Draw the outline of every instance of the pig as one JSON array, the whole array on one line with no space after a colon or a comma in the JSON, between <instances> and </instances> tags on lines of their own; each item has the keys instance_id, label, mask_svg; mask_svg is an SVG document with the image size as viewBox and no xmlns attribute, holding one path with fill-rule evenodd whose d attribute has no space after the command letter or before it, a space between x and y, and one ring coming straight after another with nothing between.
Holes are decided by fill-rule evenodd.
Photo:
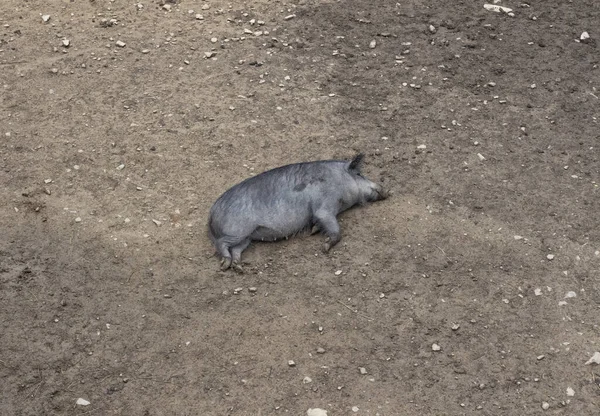
<instances>
[{"instance_id":1,"label":"pig","mask_svg":"<svg viewBox=\"0 0 600 416\"><path fill-rule=\"evenodd\" d=\"M226 270L231 267L243 273L241 262L242 252L248 247L251 241L274 241L289 237L312 228L312 234L321 231L326 237L323 247L325 254L341 240L340 228L337 218L338 214L356 205L363 205L370 202L384 199L389 195L382 187L363 176L360 170L364 155L359 153L351 161L341 160L325 160L292 164L269 170L235 185L222 194L210 209L208 224L208 233L211 240L221 258L221 269Z\"/></svg>"}]
</instances>

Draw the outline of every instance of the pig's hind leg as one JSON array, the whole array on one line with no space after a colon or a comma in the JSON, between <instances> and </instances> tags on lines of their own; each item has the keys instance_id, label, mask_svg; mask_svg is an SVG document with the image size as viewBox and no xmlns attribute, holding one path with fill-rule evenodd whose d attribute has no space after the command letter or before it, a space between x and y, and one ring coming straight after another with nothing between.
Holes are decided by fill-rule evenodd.
<instances>
[{"instance_id":1,"label":"pig's hind leg","mask_svg":"<svg viewBox=\"0 0 600 416\"><path fill-rule=\"evenodd\" d=\"M314 217L319 227L324 233L327 237L324 244L323 249L324 252L327 252L341 240L340 227L335 214L331 211L323 209L320 209L315 212Z\"/></svg>"},{"instance_id":2,"label":"pig's hind leg","mask_svg":"<svg viewBox=\"0 0 600 416\"><path fill-rule=\"evenodd\" d=\"M231 247L232 264L231 265L235 270L241 273L244 271L241 265L241 255L244 250L248 247L250 243L250 239L248 238L235 246Z\"/></svg>"},{"instance_id":3,"label":"pig's hind leg","mask_svg":"<svg viewBox=\"0 0 600 416\"><path fill-rule=\"evenodd\" d=\"M219 254L221 255L221 270L225 270L229 269L232 265L233 260L236 254L236 248L242 244L243 245L244 241L249 240L245 237L241 238L228 236L225 236L218 239L215 245ZM247 246L247 244L237 253L238 257L238 261L241 253Z\"/></svg>"}]
</instances>

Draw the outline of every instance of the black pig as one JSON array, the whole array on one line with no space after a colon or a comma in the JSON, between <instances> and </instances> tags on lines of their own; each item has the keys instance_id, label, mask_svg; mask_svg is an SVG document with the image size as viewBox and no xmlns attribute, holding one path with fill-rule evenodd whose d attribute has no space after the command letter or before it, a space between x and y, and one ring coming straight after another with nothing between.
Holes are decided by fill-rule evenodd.
<instances>
[{"instance_id":1,"label":"black pig","mask_svg":"<svg viewBox=\"0 0 600 416\"><path fill-rule=\"evenodd\" d=\"M208 225L209 236L221 257L221 269L225 270L232 266L241 272L241 254L248 246L252 240L273 241L291 236L311 227L314 233L320 230L327 236L322 250L326 253L341 240L340 227L336 217L340 213L356 205L387 198L387 194L381 186L365 178L360 172L360 165L364 156L360 153L352 161L336 160L319 161L291 164L270 170L245 180L229 189L217 199L210 211Z\"/></svg>"}]
</instances>

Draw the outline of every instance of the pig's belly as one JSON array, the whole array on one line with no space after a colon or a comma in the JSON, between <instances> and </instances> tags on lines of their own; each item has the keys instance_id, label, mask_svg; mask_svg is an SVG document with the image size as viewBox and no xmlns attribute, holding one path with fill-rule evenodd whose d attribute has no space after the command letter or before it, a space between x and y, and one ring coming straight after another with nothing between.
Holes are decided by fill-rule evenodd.
<instances>
[{"instance_id":1,"label":"pig's belly","mask_svg":"<svg viewBox=\"0 0 600 416\"><path fill-rule=\"evenodd\" d=\"M312 225L312 216L308 213L301 215L292 215L288 212L275 215L262 221L251 234L250 237L253 240L268 241L274 241L291 236L300 232Z\"/></svg>"}]
</instances>

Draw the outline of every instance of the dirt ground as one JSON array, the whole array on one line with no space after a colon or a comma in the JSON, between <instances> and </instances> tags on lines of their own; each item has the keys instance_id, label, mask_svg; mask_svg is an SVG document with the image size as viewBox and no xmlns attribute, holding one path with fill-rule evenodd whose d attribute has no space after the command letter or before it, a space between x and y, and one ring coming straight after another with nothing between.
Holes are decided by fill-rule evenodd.
<instances>
[{"instance_id":1,"label":"dirt ground","mask_svg":"<svg viewBox=\"0 0 600 416\"><path fill-rule=\"evenodd\" d=\"M501 1L514 15L485 10L483 1L208 1L2 0L0 14L0 415L306 415L309 409L324 409L328 415L598 415L600 404L600 366L586 363L600 347L600 164L598 153L600 142L600 7L595 0ZM350 157L365 151L365 174L394 192L394 197L341 215L343 240L328 256L321 253L322 236L305 236L278 243L253 244L244 254L246 273L220 272L205 230L208 211L215 199L231 185L262 171L291 162Z\"/></svg>"}]
</instances>

